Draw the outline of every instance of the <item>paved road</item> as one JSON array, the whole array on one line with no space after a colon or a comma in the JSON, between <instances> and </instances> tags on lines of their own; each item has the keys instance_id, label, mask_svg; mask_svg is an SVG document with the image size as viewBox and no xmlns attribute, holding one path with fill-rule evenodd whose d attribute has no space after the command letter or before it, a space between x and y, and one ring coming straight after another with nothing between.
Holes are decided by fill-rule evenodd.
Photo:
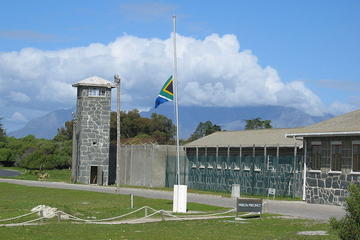
<instances>
[{"instance_id":1,"label":"paved road","mask_svg":"<svg viewBox=\"0 0 360 240\"><path fill-rule=\"evenodd\" d=\"M10 170L0 169L0 177L11 177L21 175L21 172L14 170Z\"/></svg>"},{"instance_id":2,"label":"paved road","mask_svg":"<svg viewBox=\"0 0 360 240\"><path fill-rule=\"evenodd\" d=\"M341 218L345 213L342 207L337 206L314 204L309 204L299 201L289 201L265 200L265 211L272 213L286 215L295 217L319 220L327 220L331 217ZM48 182L32 181L9 179L0 179L0 182L5 182L29 186L53 188L70 189L118 194L134 194L134 195L148 198L165 199L172 200L172 192L146 189L132 188L121 188L117 191L116 187L103 186L87 185L73 184L54 182ZM188 202L195 202L217 206L228 207L230 208L235 206L235 199L228 198L212 195L188 193Z\"/></svg>"}]
</instances>

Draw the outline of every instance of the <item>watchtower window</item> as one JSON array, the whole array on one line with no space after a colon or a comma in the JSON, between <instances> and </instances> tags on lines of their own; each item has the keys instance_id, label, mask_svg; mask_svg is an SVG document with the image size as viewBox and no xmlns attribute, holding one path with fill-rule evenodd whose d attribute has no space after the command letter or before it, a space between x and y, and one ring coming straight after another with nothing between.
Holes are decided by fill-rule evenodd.
<instances>
[{"instance_id":1,"label":"watchtower window","mask_svg":"<svg viewBox=\"0 0 360 240\"><path fill-rule=\"evenodd\" d=\"M105 96L106 94L106 93L105 89L102 89L93 88L89 89L89 94L87 95L92 96Z\"/></svg>"}]
</instances>

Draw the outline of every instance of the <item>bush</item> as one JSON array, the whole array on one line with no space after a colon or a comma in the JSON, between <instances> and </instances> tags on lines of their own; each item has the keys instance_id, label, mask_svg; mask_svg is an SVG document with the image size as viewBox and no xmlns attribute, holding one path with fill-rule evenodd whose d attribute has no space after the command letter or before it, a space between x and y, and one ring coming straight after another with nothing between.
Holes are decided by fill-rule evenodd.
<instances>
[{"instance_id":1,"label":"bush","mask_svg":"<svg viewBox=\"0 0 360 240\"><path fill-rule=\"evenodd\" d=\"M338 232L340 239L345 240L360 240L360 186L356 184L351 184L348 189L350 194L350 196L345 199L345 205L346 215L339 221L334 218L330 220L331 227Z\"/></svg>"},{"instance_id":2,"label":"bush","mask_svg":"<svg viewBox=\"0 0 360 240\"><path fill-rule=\"evenodd\" d=\"M0 165L5 166L13 166L14 162L12 159L12 151L10 149L4 148L0 148Z\"/></svg>"}]
</instances>

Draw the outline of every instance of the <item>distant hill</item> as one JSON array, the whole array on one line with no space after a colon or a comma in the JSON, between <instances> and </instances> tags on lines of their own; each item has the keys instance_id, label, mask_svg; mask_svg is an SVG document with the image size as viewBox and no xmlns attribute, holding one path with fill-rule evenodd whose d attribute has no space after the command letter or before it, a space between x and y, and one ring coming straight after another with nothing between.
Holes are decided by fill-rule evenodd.
<instances>
[{"instance_id":1,"label":"distant hill","mask_svg":"<svg viewBox=\"0 0 360 240\"><path fill-rule=\"evenodd\" d=\"M74 112L74 109L61 109L63 110L58 110L49 113L41 117L36 118L31 120L22 128L18 130L14 131L8 133L9 136L20 138L26 136L30 134L38 138L43 138L50 139L54 137L57 133L57 129L63 127L65 122L72 119L72 112Z\"/></svg>"},{"instance_id":2,"label":"distant hill","mask_svg":"<svg viewBox=\"0 0 360 240\"><path fill-rule=\"evenodd\" d=\"M197 126L199 122L203 122L209 120L227 130L243 130L245 125L245 120L259 117L265 120L271 120L273 128L289 128L306 126L318 122L331 118L333 115L328 114L321 117L315 117L294 108L275 106L269 106L227 107L209 107L187 106L181 106L179 109L181 138L188 138ZM150 117L153 112L164 115L174 120L174 110L173 105L168 103L162 105L155 110L140 113L145 117Z\"/></svg>"},{"instance_id":3,"label":"distant hill","mask_svg":"<svg viewBox=\"0 0 360 240\"><path fill-rule=\"evenodd\" d=\"M268 120L272 120L272 126L276 128L288 128L305 126L334 117L330 114L320 117L315 117L294 108L275 106L240 107L226 108L228 107L209 107L187 106L181 106L179 109L181 138L188 138L195 129L199 122L203 122L209 120L227 130L240 130L244 129L245 124L244 120L259 117ZM41 117L32 120L27 123L24 128L9 133L8 135L16 137L22 137L31 134L39 138L46 138L51 139L56 135L57 129L64 126L65 121L71 120L74 109L68 109L66 110L58 110L47 114ZM173 104L167 103L161 105L158 109L149 111L141 112L142 117L150 117L152 113L162 114L172 119L175 124L174 115L174 111Z\"/></svg>"}]
</instances>

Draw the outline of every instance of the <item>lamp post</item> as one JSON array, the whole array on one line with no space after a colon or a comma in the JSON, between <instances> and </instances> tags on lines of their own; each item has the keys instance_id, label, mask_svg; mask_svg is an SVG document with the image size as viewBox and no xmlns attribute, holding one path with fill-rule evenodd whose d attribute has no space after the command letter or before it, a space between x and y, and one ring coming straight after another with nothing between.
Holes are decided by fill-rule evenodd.
<instances>
[{"instance_id":1,"label":"lamp post","mask_svg":"<svg viewBox=\"0 0 360 240\"><path fill-rule=\"evenodd\" d=\"M116 157L116 177L117 191L119 191L120 183L120 141L120 86L121 80L118 74L115 74L114 77L114 81L116 85L117 89L117 138Z\"/></svg>"}]
</instances>

